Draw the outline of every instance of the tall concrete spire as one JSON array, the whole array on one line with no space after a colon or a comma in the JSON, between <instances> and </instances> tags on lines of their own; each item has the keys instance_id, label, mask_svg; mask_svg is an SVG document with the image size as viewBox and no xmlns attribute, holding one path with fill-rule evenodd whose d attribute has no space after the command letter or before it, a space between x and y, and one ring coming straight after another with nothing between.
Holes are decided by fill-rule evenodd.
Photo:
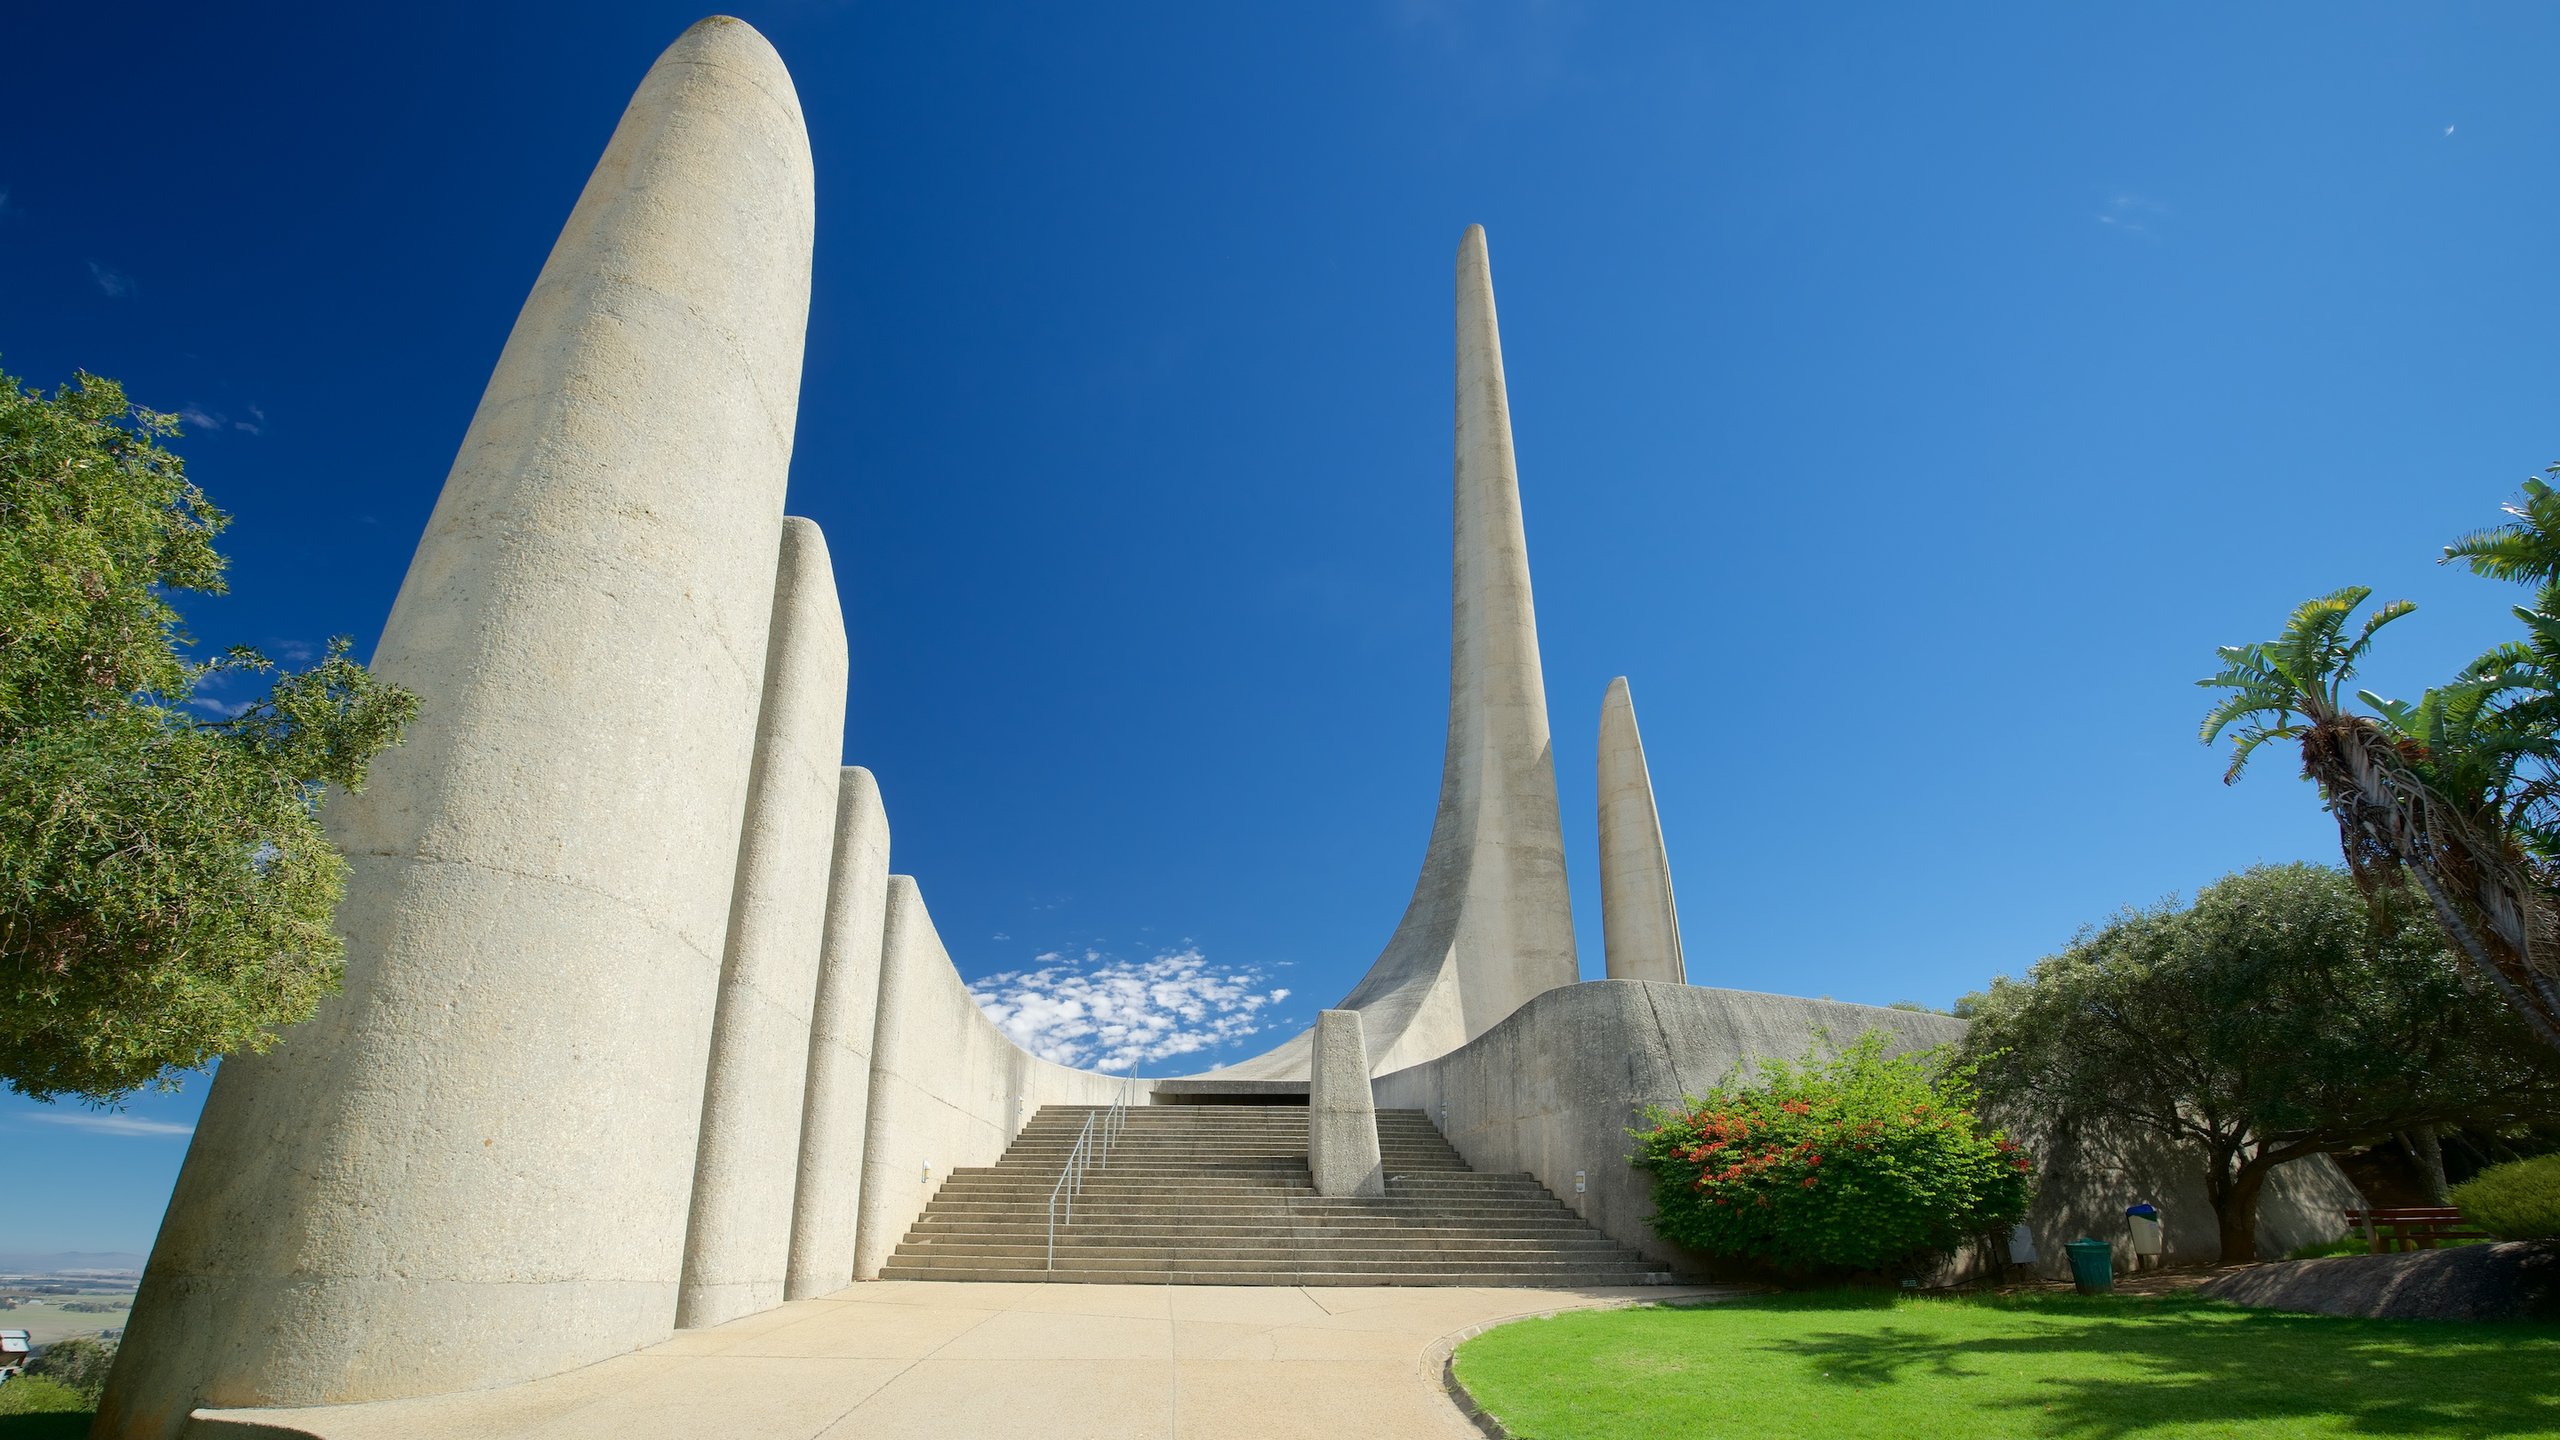
<instances>
[{"instance_id":1,"label":"tall concrete spire","mask_svg":"<svg viewBox=\"0 0 2560 1440\"><path fill-rule=\"evenodd\" d=\"M814 209L811 158L791 78L767 42L743 22L714 18L685 31L643 78L510 333L383 632L373 668L423 697L409 740L378 759L365 793L332 798L324 820L352 867L337 924L349 939L344 990L267 1054L224 1061L151 1259L95 1435L174 1437L195 1406L304 1405L470 1389L555 1373L667 1337L675 1311L705 1070L755 738L807 319Z\"/></svg>"},{"instance_id":2,"label":"tall concrete spire","mask_svg":"<svg viewBox=\"0 0 2560 1440\"><path fill-rule=\"evenodd\" d=\"M1657 808L1626 677L1616 677L1607 688L1601 712L1597 762L1599 855L1608 978L1686 983L1681 939Z\"/></svg>"},{"instance_id":3,"label":"tall concrete spire","mask_svg":"<svg viewBox=\"0 0 2560 1440\"><path fill-rule=\"evenodd\" d=\"M1579 979L1518 480L1485 234L1472 225L1461 240L1456 265L1453 590L1450 706L1442 786L1432 834L1414 895L1386 950L1339 1008L1361 1011L1373 1069L1383 1073L1444 1054L1494 1026L1538 993ZM1310 1043L1304 1037L1227 1072L1239 1078L1307 1074Z\"/></svg>"}]
</instances>

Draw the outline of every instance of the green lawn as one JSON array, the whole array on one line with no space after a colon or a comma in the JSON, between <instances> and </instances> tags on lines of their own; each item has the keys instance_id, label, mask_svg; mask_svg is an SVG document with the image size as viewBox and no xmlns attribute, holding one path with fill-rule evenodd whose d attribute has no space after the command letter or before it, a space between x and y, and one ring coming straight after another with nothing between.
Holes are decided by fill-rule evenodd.
<instances>
[{"instance_id":1,"label":"green lawn","mask_svg":"<svg viewBox=\"0 0 2560 1440\"><path fill-rule=\"evenodd\" d=\"M1697 1307L1583 1312L1504 1325L1466 1342L1456 1354L1457 1376L1483 1407L1524 1440L1784 1440L1863 1436L1916 1440L2024 1437L2113 1440L2213 1437L2560 1437L2560 1326L2347 1320L2243 1310L2181 1296L2159 1298L2051 1296L1929 1298L1842 1291Z\"/></svg>"}]
</instances>

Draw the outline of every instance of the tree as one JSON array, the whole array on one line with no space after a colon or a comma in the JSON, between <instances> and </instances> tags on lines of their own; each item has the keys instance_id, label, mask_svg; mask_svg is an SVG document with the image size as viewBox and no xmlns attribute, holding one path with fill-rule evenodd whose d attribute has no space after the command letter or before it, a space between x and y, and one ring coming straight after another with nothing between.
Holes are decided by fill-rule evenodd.
<instances>
[{"instance_id":1,"label":"tree","mask_svg":"<svg viewBox=\"0 0 2560 1440\"><path fill-rule=\"evenodd\" d=\"M52 1342L26 1364L26 1374L49 1378L76 1392L93 1407L101 1397L119 1345L116 1340L90 1336L74 1336Z\"/></svg>"},{"instance_id":2,"label":"tree","mask_svg":"<svg viewBox=\"0 0 2560 1440\"><path fill-rule=\"evenodd\" d=\"M2348 640L2346 625L2372 592L2351 587L2302 603L2273 642L2219 647L2223 670L2197 684L2230 692L2207 713L2200 736L2209 745L2237 727L2226 783L2235 782L2257 747L2276 740L2298 740L2303 770L2338 823L2344 855L2357 881L2372 893L2404 875L2418 885L2457 953L2545 1044L2560 1051L2560 915L2553 903L2553 872L2518 839L2526 816L2549 796L2517 790L2518 763L2540 747L2548 754L2549 726L2529 697L2543 672L2521 646L2491 651L2456 680L2408 706L2359 691L2373 715L2347 708L2341 693L2380 629L2415 609L2403 600L2378 608Z\"/></svg>"},{"instance_id":3,"label":"tree","mask_svg":"<svg viewBox=\"0 0 2560 1440\"><path fill-rule=\"evenodd\" d=\"M373 678L336 639L313 667L285 674L253 649L195 661L172 596L223 593L225 561L212 543L227 523L160 440L179 434L174 418L132 406L116 383L85 374L47 398L0 373L0 987L0 1077L21 1094L111 1102L227 1052L266 1047L277 1027L306 1017L336 983L344 946L329 927L346 868L315 819L324 787L360 788L369 760L393 743L416 712L417 697ZM272 676L265 699L218 719L189 703L212 678Z\"/></svg>"},{"instance_id":4,"label":"tree","mask_svg":"<svg viewBox=\"0 0 2560 1440\"><path fill-rule=\"evenodd\" d=\"M2146 1129L2192 1150L2199 1160L2227 1261L2254 1260L2258 1197L2275 1166L2309 1156L2355 1149L2418 1126L2500 1126L2560 1115L2560 1066L2510 1011L2471 1003L2467 982L2421 904L2402 886L2367 894L2337 869L2298 864L2254 868L2208 886L2184 909L2170 903L2123 913L2035 966L2023 982L2003 977L1964 1004L1973 1020L1965 1042L1986 1100L2010 1113L2044 1113L2060 1126L2115 1125Z\"/></svg>"}]
</instances>

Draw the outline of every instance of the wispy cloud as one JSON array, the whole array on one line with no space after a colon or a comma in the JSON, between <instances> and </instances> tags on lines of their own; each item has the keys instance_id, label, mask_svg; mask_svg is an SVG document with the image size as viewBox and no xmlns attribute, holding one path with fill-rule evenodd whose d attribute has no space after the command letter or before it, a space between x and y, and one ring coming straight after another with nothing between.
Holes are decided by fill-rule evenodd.
<instances>
[{"instance_id":1,"label":"wispy cloud","mask_svg":"<svg viewBox=\"0 0 2560 1440\"><path fill-rule=\"evenodd\" d=\"M138 286L133 277L94 260L89 260L88 267L99 289L108 297L114 299L130 298L138 293Z\"/></svg>"},{"instance_id":2,"label":"wispy cloud","mask_svg":"<svg viewBox=\"0 0 2560 1440\"><path fill-rule=\"evenodd\" d=\"M226 412L213 410L191 401L184 404L175 412L179 419L200 432L231 430L260 436L266 427L266 417L262 408L254 405L247 407L250 419L236 419Z\"/></svg>"},{"instance_id":3,"label":"wispy cloud","mask_svg":"<svg viewBox=\"0 0 2560 1440\"><path fill-rule=\"evenodd\" d=\"M2131 191L2117 191L2110 195L2094 215L2099 224L2117 231L2156 239L2155 226L2169 214L2169 206Z\"/></svg>"},{"instance_id":4,"label":"wispy cloud","mask_svg":"<svg viewBox=\"0 0 2560 1440\"><path fill-rule=\"evenodd\" d=\"M25 1112L28 1118L44 1123L108 1134L134 1136L184 1136L193 1134L193 1124L149 1120L127 1115L84 1111Z\"/></svg>"},{"instance_id":5,"label":"wispy cloud","mask_svg":"<svg viewBox=\"0 0 2560 1440\"><path fill-rule=\"evenodd\" d=\"M1037 968L1000 973L972 983L971 994L1002 1031L1025 1050L1055 1063L1111 1070L1218 1048L1261 1032L1290 990L1265 986L1266 974L1256 967L1212 964L1195 946L1129 962L1091 948L1072 956L1054 950L1034 957Z\"/></svg>"},{"instance_id":6,"label":"wispy cloud","mask_svg":"<svg viewBox=\"0 0 2560 1440\"><path fill-rule=\"evenodd\" d=\"M2456 131L2456 125L2447 123L2442 132L2443 136L2448 138L2454 135ZM0 201L5 201L5 192L0 192Z\"/></svg>"}]
</instances>

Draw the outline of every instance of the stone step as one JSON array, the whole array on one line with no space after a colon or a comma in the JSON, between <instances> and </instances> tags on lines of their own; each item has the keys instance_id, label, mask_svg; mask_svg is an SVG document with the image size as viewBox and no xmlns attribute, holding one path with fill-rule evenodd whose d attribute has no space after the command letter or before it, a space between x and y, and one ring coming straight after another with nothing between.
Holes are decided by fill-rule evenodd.
<instances>
[{"instance_id":1,"label":"stone step","mask_svg":"<svg viewBox=\"0 0 2560 1440\"><path fill-rule=\"evenodd\" d=\"M894 1259L883 1267L882 1278L993 1283L1252 1285L1283 1285L1303 1287L1450 1286L1493 1288L1583 1288L1677 1284L1677 1277L1665 1268L1620 1267L1554 1271L1465 1273L1436 1271L1391 1273L1302 1270L1290 1273L1189 1270L1132 1271L1026 1267L940 1270L904 1265Z\"/></svg>"},{"instance_id":2,"label":"stone step","mask_svg":"<svg viewBox=\"0 0 2560 1440\"><path fill-rule=\"evenodd\" d=\"M1132 1110L1053 1231L1049 1218L1059 1179L1092 1107L1045 1107L995 1165L963 1168L950 1175L883 1269L888 1278L1081 1283L1528 1285L1633 1284L1670 1279L1669 1271L1592 1229L1529 1174L1473 1172L1420 1111L1383 1112L1379 1124L1389 1194L1378 1198L1321 1197L1313 1189L1306 1161L1307 1113L1302 1109L1200 1106Z\"/></svg>"}]
</instances>

